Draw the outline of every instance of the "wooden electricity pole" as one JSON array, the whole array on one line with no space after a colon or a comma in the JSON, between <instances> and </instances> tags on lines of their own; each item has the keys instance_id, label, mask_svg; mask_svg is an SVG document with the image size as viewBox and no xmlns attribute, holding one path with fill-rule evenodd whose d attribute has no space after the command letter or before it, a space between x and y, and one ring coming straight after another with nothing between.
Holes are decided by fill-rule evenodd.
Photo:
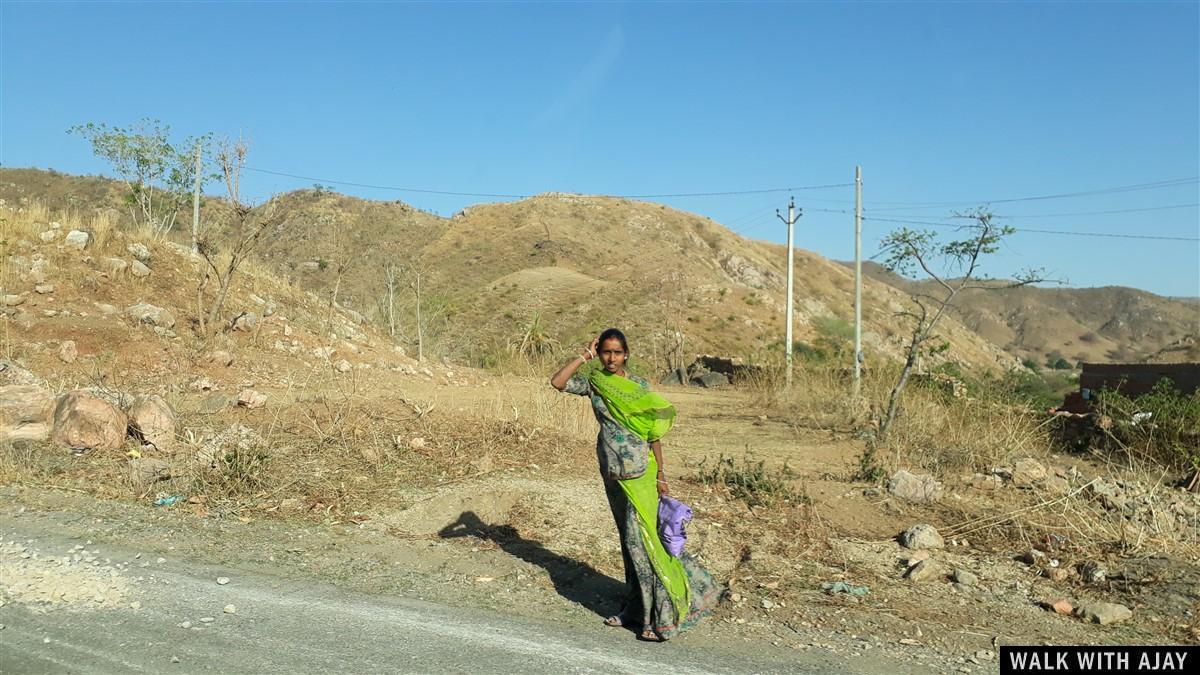
<instances>
[{"instance_id":1,"label":"wooden electricity pole","mask_svg":"<svg viewBox=\"0 0 1200 675\"><path fill-rule=\"evenodd\" d=\"M786 386L790 388L792 379L793 339L792 335L793 327L793 233L794 225L802 214L802 210L796 210L793 197L789 199L788 215L785 220L777 209L776 214L787 226L787 266L785 327L785 376Z\"/></svg>"}]
</instances>

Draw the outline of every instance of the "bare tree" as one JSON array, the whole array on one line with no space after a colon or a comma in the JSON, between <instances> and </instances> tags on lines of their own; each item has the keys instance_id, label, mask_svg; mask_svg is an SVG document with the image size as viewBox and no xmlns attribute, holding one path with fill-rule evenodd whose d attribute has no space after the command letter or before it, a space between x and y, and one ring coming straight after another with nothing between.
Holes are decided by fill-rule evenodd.
<instances>
[{"instance_id":1,"label":"bare tree","mask_svg":"<svg viewBox=\"0 0 1200 675\"><path fill-rule=\"evenodd\" d=\"M395 307L395 294L398 282L397 274L397 270L394 264L389 263L385 268L387 292L387 311L389 330L390 336L394 338L396 334Z\"/></svg>"},{"instance_id":2,"label":"bare tree","mask_svg":"<svg viewBox=\"0 0 1200 675\"><path fill-rule=\"evenodd\" d=\"M240 199L240 179L248 149L244 141L240 139L235 142L225 139L218 149L217 158L227 190L231 213L229 226L232 242L224 254L207 235L198 241L197 248L205 263L197 291L197 303L200 333L207 336L215 330L236 273L248 257L257 249L273 222L276 204L274 197L268 201L265 208L256 213ZM205 290L211 279L216 281L216 290L211 299L205 302Z\"/></svg>"},{"instance_id":3,"label":"bare tree","mask_svg":"<svg viewBox=\"0 0 1200 675\"><path fill-rule=\"evenodd\" d=\"M933 232L911 230L906 227L891 233L881 242L887 269L904 274L911 274L918 269L935 283L932 292L915 292L910 295L916 308L898 313L911 321L912 331L905 349L905 362L898 378L890 393L886 411L880 425L879 438L885 438L897 415L902 394L914 367L923 355L940 353L950 346L939 339L934 331L943 317L964 290L1010 288L1046 281L1039 269L1021 272L1015 280L1005 283L987 282L979 274L982 258L997 251L1001 240L1015 231L1011 228L993 223L994 215L982 208L968 213L956 215L973 221L958 229L965 237L945 243L939 243Z\"/></svg>"}]
</instances>

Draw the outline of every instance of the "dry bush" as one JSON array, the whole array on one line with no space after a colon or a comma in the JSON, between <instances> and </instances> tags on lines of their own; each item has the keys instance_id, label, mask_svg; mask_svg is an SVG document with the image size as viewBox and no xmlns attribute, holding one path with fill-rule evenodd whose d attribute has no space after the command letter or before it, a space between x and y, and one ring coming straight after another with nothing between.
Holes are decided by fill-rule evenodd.
<instances>
[{"instance_id":1,"label":"dry bush","mask_svg":"<svg viewBox=\"0 0 1200 675\"><path fill-rule=\"evenodd\" d=\"M1045 415L1013 403L1003 389L993 388L970 392L970 396L955 398L936 390L915 385L908 391L903 409L896 418L886 444L876 448L876 460L884 472L903 466L919 466L936 473L987 469L1007 461L1014 456L1038 456L1050 453L1052 431ZM898 365L884 366L864 372L861 385L862 399L854 400L851 371L826 365L800 364L794 369L792 388L785 388L782 368L766 368L747 383L755 406L803 426L852 432L870 440L877 429L881 408L898 373Z\"/></svg>"}]
</instances>

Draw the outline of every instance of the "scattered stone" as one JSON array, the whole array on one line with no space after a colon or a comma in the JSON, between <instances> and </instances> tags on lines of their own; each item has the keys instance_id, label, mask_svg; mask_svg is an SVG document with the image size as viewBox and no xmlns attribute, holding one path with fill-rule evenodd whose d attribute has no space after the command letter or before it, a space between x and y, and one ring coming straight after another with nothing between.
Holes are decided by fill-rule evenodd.
<instances>
[{"instance_id":1,"label":"scattered stone","mask_svg":"<svg viewBox=\"0 0 1200 675\"><path fill-rule=\"evenodd\" d=\"M423 449L426 445L426 440L422 437L415 437L410 440L408 447L414 450L419 450Z\"/></svg>"},{"instance_id":2,"label":"scattered stone","mask_svg":"<svg viewBox=\"0 0 1200 675\"><path fill-rule=\"evenodd\" d=\"M256 409L265 406L267 399L267 395L252 389L245 389L239 395L237 405L250 409Z\"/></svg>"},{"instance_id":3,"label":"scattered stone","mask_svg":"<svg viewBox=\"0 0 1200 675\"><path fill-rule=\"evenodd\" d=\"M55 241L58 237L58 232L54 230L48 230L43 232L39 235L41 240L47 243Z\"/></svg>"},{"instance_id":4,"label":"scattered stone","mask_svg":"<svg viewBox=\"0 0 1200 675\"><path fill-rule=\"evenodd\" d=\"M217 385L210 379L206 377L201 377L191 382L190 387L191 388L198 391L214 391L218 389Z\"/></svg>"},{"instance_id":5,"label":"scattered stone","mask_svg":"<svg viewBox=\"0 0 1200 675\"><path fill-rule=\"evenodd\" d=\"M190 629L192 626L192 622L188 621L185 621L178 624L178 627L185 629Z\"/></svg>"},{"instance_id":6,"label":"scattered stone","mask_svg":"<svg viewBox=\"0 0 1200 675\"><path fill-rule=\"evenodd\" d=\"M136 322L168 329L173 328L175 324L175 319L173 315L165 309L146 303L138 303L130 306L126 310L126 314Z\"/></svg>"},{"instance_id":7,"label":"scattered stone","mask_svg":"<svg viewBox=\"0 0 1200 675\"><path fill-rule=\"evenodd\" d=\"M1056 475L1051 475L1042 481L1042 487L1048 492L1054 495L1061 495L1066 494L1071 491L1071 486L1070 482L1063 478Z\"/></svg>"},{"instance_id":8,"label":"scattered stone","mask_svg":"<svg viewBox=\"0 0 1200 675\"><path fill-rule=\"evenodd\" d=\"M1074 611L1074 607L1070 601L1065 598L1060 598L1055 600L1045 603L1046 608L1061 615L1071 615Z\"/></svg>"},{"instance_id":9,"label":"scattered stone","mask_svg":"<svg viewBox=\"0 0 1200 675\"><path fill-rule=\"evenodd\" d=\"M1132 617L1132 611L1127 607L1121 604L1102 602L1095 602L1081 605L1075 610L1075 614L1086 621L1103 625L1108 625L1127 620Z\"/></svg>"},{"instance_id":10,"label":"scattered stone","mask_svg":"<svg viewBox=\"0 0 1200 675\"><path fill-rule=\"evenodd\" d=\"M134 261L130 267L130 271L134 277L143 278L148 277L151 272L150 268L140 261Z\"/></svg>"},{"instance_id":11,"label":"scattered stone","mask_svg":"<svg viewBox=\"0 0 1200 675\"><path fill-rule=\"evenodd\" d=\"M1012 474L1012 481L1015 487L1029 487L1042 480L1047 477L1047 470L1042 464L1031 458L1023 458L1016 461Z\"/></svg>"},{"instance_id":12,"label":"scattered stone","mask_svg":"<svg viewBox=\"0 0 1200 675\"><path fill-rule=\"evenodd\" d=\"M252 312L244 312L235 318L232 324L233 331L249 332L254 330L258 326L259 318L257 314Z\"/></svg>"},{"instance_id":13,"label":"scattered stone","mask_svg":"<svg viewBox=\"0 0 1200 675\"><path fill-rule=\"evenodd\" d=\"M979 580L977 575L967 570L960 568L956 568L953 573L953 578L955 582L966 586L976 586Z\"/></svg>"},{"instance_id":14,"label":"scattered stone","mask_svg":"<svg viewBox=\"0 0 1200 675\"><path fill-rule=\"evenodd\" d=\"M207 624L212 623L216 620L212 617L200 617L199 622Z\"/></svg>"},{"instance_id":15,"label":"scattered stone","mask_svg":"<svg viewBox=\"0 0 1200 675\"><path fill-rule=\"evenodd\" d=\"M230 367L234 362L234 356L227 351L219 350L210 353L207 358L208 362L224 367Z\"/></svg>"},{"instance_id":16,"label":"scattered stone","mask_svg":"<svg viewBox=\"0 0 1200 675\"><path fill-rule=\"evenodd\" d=\"M201 414L217 414L234 404L233 398L219 393L215 393L201 400L196 406L195 411Z\"/></svg>"},{"instance_id":17,"label":"scattered stone","mask_svg":"<svg viewBox=\"0 0 1200 675\"><path fill-rule=\"evenodd\" d=\"M347 360L343 359L338 361L334 364L334 368L337 372L344 373L350 372L352 368L351 364Z\"/></svg>"},{"instance_id":18,"label":"scattered stone","mask_svg":"<svg viewBox=\"0 0 1200 675\"><path fill-rule=\"evenodd\" d=\"M148 443L160 450L166 452L173 450L176 438L176 415L168 403L159 395L151 395L138 398L128 411L129 421L129 429L132 435L144 443Z\"/></svg>"},{"instance_id":19,"label":"scattered stone","mask_svg":"<svg viewBox=\"0 0 1200 675\"><path fill-rule=\"evenodd\" d=\"M65 363L74 363L78 356L75 342L71 340L62 341L58 354L58 358Z\"/></svg>"},{"instance_id":20,"label":"scattered stone","mask_svg":"<svg viewBox=\"0 0 1200 675\"><path fill-rule=\"evenodd\" d=\"M1046 559L1046 554L1036 549L1031 549L1017 557L1017 560L1027 565L1033 566L1042 564Z\"/></svg>"},{"instance_id":21,"label":"scattered stone","mask_svg":"<svg viewBox=\"0 0 1200 675\"><path fill-rule=\"evenodd\" d=\"M142 605L140 601L134 601L130 603L130 605L131 609L136 610L137 610L141 609Z\"/></svg>"},{"instance_id":22,"label":"scattered stone","mask_svg":"<svg viewBox=\"0 0 1200 675\"><path fill-rule=\"evenodd\" d=\"M181 662L178 656L173 655L170 659L171 663L179 663Z\"/></svg>"},{"instance_id":23,"label":"scattered stone","mask_svg":"<svg viewBox=\"0 0 1200 675\"><path fill-rule=\"evenodd\" d=\"M117 277L123 274L128 267L128 263L121 258L105 257L100 259L100 269L111 277Z\"/></svg>"},{"instance_id":24,"label":"scattered stone","mask_svg":"<svg viewBox=\"0 0 1200 675\"><path fill-rule=\"evenodd\" d=\"M944 571L936 561L930 560L924 560L909 568L904 575L904 578L917 583L936 580L940 579L945 576Z\"/></svg>"},{"instance_id":25,"label":"scattered stone","mask_svg":"<svg viewBox=\"0 0 1200 675\"><path fill-rule=\"evenodd\" d=\"M50 433L49 420L56 401L48 388L39 383L11 384L0 385L0 443L13 442L18 440L41 441L46 439Z\"/></svg>"},{"instance_id":26,"label":"scattered stone","mask_svg":"<svg viewBox=\"0 0 1200 675\"><path fill-rule=\"evenodd\" d=\"M942 537L932 525L921 523L910 527L899 536L899 543L906 548L913 549L944 549L945 543Z\"/></svg>"},{"instance_id":27,"label":"scattered stone","mask_svg":"<svg viewBox=\"0 0 1200 675\"><path fill-rule=\"evenodd\" d=\"M1078 570L1081 580L1087 584L1093 584L1102 582L1106 580L1107 574L1103 566L1098 562L1089 560L1083 562L1078 565Z\"/></svg>"},{"instance_id":28,"label":"scattered stone","mask_svg":"<svg viewBox=\"0 0 1200 675\"><path fill-rule=\"evenodd\" d=\"M930 475L916 475L902 469L894 474L889 481L888 490L893 496L906 501L917 503L930 503L935 502L940 498L943 486Z\"/></svg>"},{"instance_id":29,"label":"scattered stone","mask_svg":"<svg viewBox=\"0 0 1200 675\"><path fill-rule=\"evenodd\" d=\"M777 607L777 604L772 601L768 598L763 598L760 603L762 608L769 610Z\"/></svg>"},{"instance_id":30,"label":"scattered stone","mask_svg":"<svg viewBox=\"0 0 1200 675\"><path fill-rule=\"evenodd\" d=\"M55 285L47 283L43 283L36 285L34 289L36 293L45 295L46 294L50 294L55 292Z\"/></svg>"},{"instance_id":31,"label":"scattered stone","mask_svg":"<svg viewBox=\"0 0 1200 675\"><path fill-rule=\"evenodd\" d=\"M226 614L236 614L236 609L235 605L231 604L224 605L223 612Z\"/></svg>"},{"instance_id":32,"label":"scattered stone","mask_svg":"<svg viewBox=\"0 0 1200 675\"><path fill-rule=\"evenodd\" d=\"M135 457L129 460L127 466L127 475L131 483L139 487L144 487L159 481L171 478L171 469L170 464L166 459L156 458Z\"/></svg>"},{"instance_id":33,"label":"scattered stone","mask_svg":"<svg viewBox=\"0 0 1200 675\"><path fill-rule=\"evenodd\" d=\"M72 230L65 236L65 245L81 250L87 247L91 239L91 235L84 231L76 230Z\"/></svg>"},{"instance_id":34,"label":"scattered stone","mask_svg":"<svg viewBox=\"0 0 1200 675\"><path fill-rule=\"evenodd\" d=\"M127 251L136 259L141 262L146 263L151 259L151 253L147 246L141 243L132 243L127 246Z\"/></svg>"},{"instance_id":35,"label":"scattered stone","mask_svg":"<svg viewBox=\"0 0 1200 675\"><path fill-rule=\"evenodd\" d=\"M222 577L224 576L216 578L216 583L219 585L227 585L231 580L227 577Z\"/></svg>"},{"instance_id":36,"label":"scattered stone","mask_svg":"<svg viewBox=\"0 0 1200 675\"><path fill-rule=\"evenodd\" d=\"M101 313L106 315L110 315L118 313L118 308L110 304L102 303L94 303L94 305Z\"/></svg>"},{"instance_id":37,"label":"scattered stone","mask_svg":"<svg viewBox=\"0 0 1200 675\"><path fill-rule=\"evenodd\" d=\"M120 447L125 438L128 422L126 414L110 403L84 390L74 390L62 397L54 411L52 437L53 441L77 451L88 450L110 450Z\"/></svg>"},{"instance_id":38,"label":"scattered stone","mask_svg":"<svg viewBox=\"0 0 1200 675\"><path fill-rule=\"evenodd\" d=\"M924 560L929 559L930 555L929 550L918 550L913 552L913 554L907 558L906 566L910 567Z\"/></svg>"},{"instance_id":39,"label":"scattered stone","mask_svg":"<svg viewBox=\"0 0 1200 675\"><path fill-rule=\"evenodd\" d=\"M1069 572L1066 568L1050 566L1042 569L1042 575L1046 578L1052 581L1061 583L1066 581L1070 576Z\"/></svg>"},{"instance_id":40,"label":"scattered stone","mask_svg":"<svg viewBox=\"0 0 1200 675\"><path fill-rule=\"evenodd\" d=\"M25 303L25 297L21 295L10 294L6 294L0 297L0 305L8 307L15 307Z\"/></svg>"}]
</instances>

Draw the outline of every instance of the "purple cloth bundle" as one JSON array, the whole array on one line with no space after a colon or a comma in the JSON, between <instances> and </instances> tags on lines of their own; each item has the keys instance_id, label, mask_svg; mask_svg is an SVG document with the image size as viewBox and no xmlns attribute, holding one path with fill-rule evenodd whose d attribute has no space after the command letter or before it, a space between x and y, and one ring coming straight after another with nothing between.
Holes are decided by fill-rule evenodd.
<instances>
[{"instance_id":1,"label":"purple cloth bundle","mask_svg":"<svg viewBox=\"0 0 1200 675\"><path fill-rule=\"evenodd\" d=\"M693 513L690 507L680 501L669 496L660 496L658 508L658 529L661 541L667 551L674 557L678 557L683 551L687 536L684 525L692 519Z\"/></svg>"}]
</instances>

